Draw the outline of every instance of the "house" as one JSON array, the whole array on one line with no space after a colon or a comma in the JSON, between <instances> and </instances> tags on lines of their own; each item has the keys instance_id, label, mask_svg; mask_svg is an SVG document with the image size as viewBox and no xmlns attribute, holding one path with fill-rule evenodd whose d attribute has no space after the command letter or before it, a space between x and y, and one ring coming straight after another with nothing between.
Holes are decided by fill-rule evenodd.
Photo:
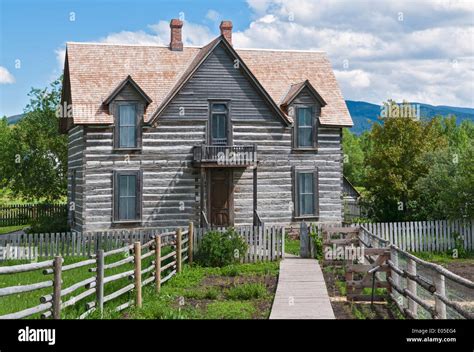
<instances>
[{"instance_id":1,"label":"house","mask_svg":"<svg viewBox=\"0 0 474 352\"><path fill-rule=\"evenodd\" d=\"M361 208L360 201L361 195L348 179L343 175L343 199L344 221L347 222L352 222L353 219L362 217L364 214Z\"/></svg>"},{"instance_id":2,"label":"house","mask_svg":"<svg viewBox=\"0 0 474 352\"><path fill-rule=\"evenodd\" d=\"M232 44L232 22L224 21L220 24L221 35L203 47L185 47L181 40L183 22L173 19L170 23L170 46L132 45L116 45L96 43L67 43L62 96L62 105L70 107L60 120L60 129L69 136L68 165L68 195L70 206L70 220L74 231L92 231L119 228L133 228L185 226L190 220L201 225L229 226L269 224L289 225L301 221L340 222L342 218L342 157L341 146L342 128L353 125L326 53L313 51L246 49L234 48Z\"/></svg>"}]
</instances>

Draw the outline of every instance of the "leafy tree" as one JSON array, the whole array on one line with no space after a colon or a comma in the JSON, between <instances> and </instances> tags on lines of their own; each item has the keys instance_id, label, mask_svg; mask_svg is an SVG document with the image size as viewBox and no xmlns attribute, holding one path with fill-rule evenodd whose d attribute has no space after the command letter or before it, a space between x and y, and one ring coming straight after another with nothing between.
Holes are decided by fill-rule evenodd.
<instances>
[{"instance_id":1,"label":"leafy tree","mask_svg":"<svg viewBox=\"0 0 474 352\"><path fill-rule=\"evenodd\" d=\"M342 145L344 154L343 171L345 177L355 186L360 186L364 178L364 154L360 144L360 142L356 135L352 134L348 129L344 129L343 134Z\"/></svg>"},{"instance_id":2,"label":"leafy tree","mask_svg":"<svg viewBox=\"0 0 474 352\"><path fill-rule=\"evenodd\" d=\"M58 128L59 122L56 113L56 108L60 102L61 88L61 80L55 80L49 88L41 89L33 88L29 94L30 102L25 109L25 117L11 130L9 139L6 143L5 152L1 154L2 176L2 186L11 188L13 195L29 199L44 199L50 201L59 199L66 194L67 184L67 136L59 134Z\"/></svg>"},{"instance_id":3,"label":"leafy tree","mask_svg":"<svg viewBox=\"0 0 474 352\"><path fill-rule=\"evenodd\" d=\"M384 124L374 124L370 133L371 144L371 152L367 157L367 170L366 185L371 197L371 204L370 215L380 221L400 221L413 219L414 215L412 211L418 196L415 189L415 184L419 177L426 174L429 168L422 158L425 153L441 148L447 144L446 139L442 135L438 120L422 121L407 116L379 118Z\"/></svg>"}]
</instances>

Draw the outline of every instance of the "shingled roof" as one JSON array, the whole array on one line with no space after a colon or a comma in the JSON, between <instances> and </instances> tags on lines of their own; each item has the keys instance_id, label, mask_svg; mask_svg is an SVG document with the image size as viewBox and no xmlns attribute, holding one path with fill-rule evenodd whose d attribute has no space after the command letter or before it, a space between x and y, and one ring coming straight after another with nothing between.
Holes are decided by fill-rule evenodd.
<instances>
[{"instance_id":1,"label":"shingled roof","mask_svg":"<svg viewBox=\"0 0 474 352\"><path fill-rule=\"evenodd\" d=\"M151 100L144 117L144 122L148 123L161 105L191 68L215 42L218 38L203 47L184 47L182 51L171 51L168 46L119 45L92 43L67 43L65 82L69 81L73 120L73 124L113 124L113 118L104 102L109 96L129 75ZM280 106L292 86L307 80L327 104L322 109L320 119L321 125L346 126L350 128L353 124L335 77L330 63L325 53L312 51L292 51L253 49L234 49L250 71L276 105Z\"/></svg>"}]
</instances>

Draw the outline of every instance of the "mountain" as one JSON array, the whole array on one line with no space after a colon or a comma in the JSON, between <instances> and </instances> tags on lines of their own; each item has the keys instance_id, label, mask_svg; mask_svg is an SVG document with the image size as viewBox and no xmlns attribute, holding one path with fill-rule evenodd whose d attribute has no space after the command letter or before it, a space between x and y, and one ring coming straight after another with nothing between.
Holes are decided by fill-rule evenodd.
<instances>
[{"instance_id":1,"label":"mountain","mask_svg":"<svg viewBox=\"0 0 474 352\"><path fill-rule=\"evenodd\" d=\"M350 128L352 132L358 134L370 129L373 122L376 121L381 112L381 106L361 101L356 101L346 100L346 104L348 108L354 123L354 127ZM431 118L437 115L447 116L452 115L456 115L458 124L467 119L474 122L474 108L468 108L445 106L436 106L420 103L413 103L420 105L420 114L422 118Z\"/></svg>"},{"instance_id":2,"label":"mountain","mask_svg":"<svg viewBox=\"0 0 474 352\"><path fill-rule=\"evenodd\" d=\"M346 104L354 122L354 127L350 128L352 132L358 134L370 129L373 122L376 121L381 112L381 106L367 102L346 100ZM474 122L474 108L469 108L446 106L436 106L420 103L414 103L416 104L420 104L420 113L422 118L431 118L437 115L447 116L452 115L456 115L458 124L466 119ZM23 117L23 113L16 115L10 116L7 118L9 124L15 124Z\"/></svg>"},{"instance_id":3,"label":"mountain","mask_svg":"<svg viewBox=\"0 0 474 352\"><path fill-rule=\"evenodd\" d=\"M9 125L11 124L15 124L20 120L22 119L23 115L24 114L17 114L19 115L14 115L7 117L7 120Z\"/></svg>"}]
</instances>

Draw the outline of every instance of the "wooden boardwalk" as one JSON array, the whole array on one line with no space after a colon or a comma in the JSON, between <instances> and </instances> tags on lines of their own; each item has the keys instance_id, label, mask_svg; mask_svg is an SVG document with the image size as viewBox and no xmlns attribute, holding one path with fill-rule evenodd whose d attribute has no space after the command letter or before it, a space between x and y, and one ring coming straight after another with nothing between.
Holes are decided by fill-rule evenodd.
<instances>
[{"instance_id":1,"label":"wooden boardwalk","mask_svg":"<svg viewBox=\"0 0 474 352\"><path fill-rule=\"evenodd\" d=\"M271 312L270 319L335 319L334 313L330 302L322 272L318 262L314 259L305 259L298 257L286 255L285 259L281 261L279 277L276 293Z\"/></svg>"}]
</instances>

